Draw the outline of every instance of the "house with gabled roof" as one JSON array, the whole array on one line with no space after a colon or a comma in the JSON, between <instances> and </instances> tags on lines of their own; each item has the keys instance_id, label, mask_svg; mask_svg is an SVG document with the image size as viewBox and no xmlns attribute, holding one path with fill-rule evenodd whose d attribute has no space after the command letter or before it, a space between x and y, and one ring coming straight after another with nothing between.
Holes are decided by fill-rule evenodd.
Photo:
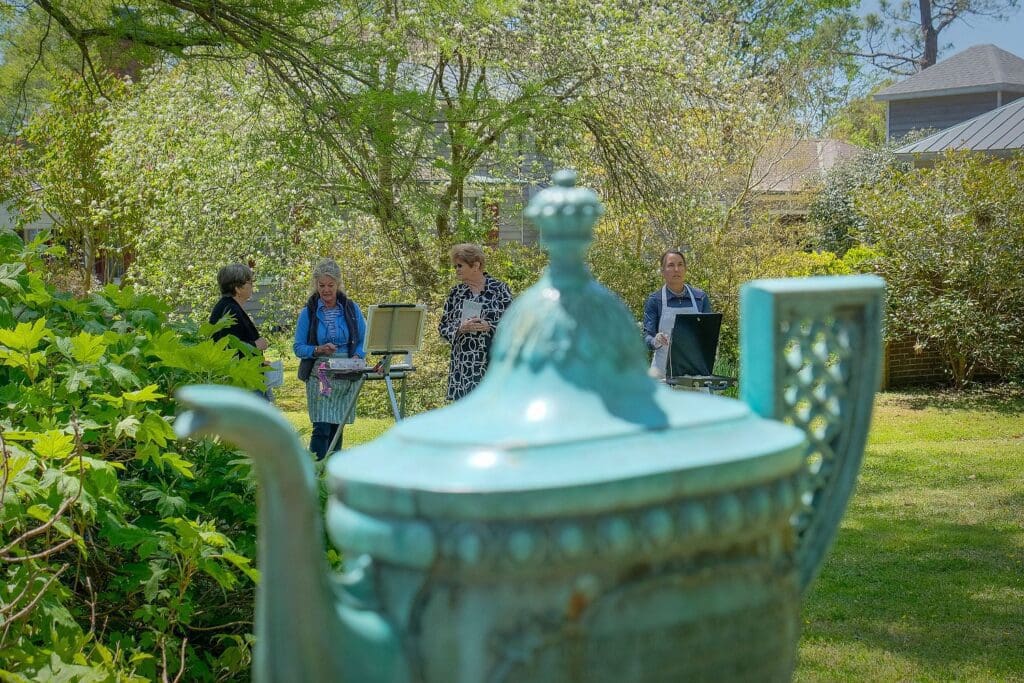
<instances>
[{"instance_id":1,"label":"house with gabled roof","mask_svg":"<svg viewBox=\"0 0 1024 683\"><path fill-rule=\"evenodd\" d=\"M914 130L943 130L1004 106L1024 96L1024 59L990 44L973 46L875 94L874 98L887 103L887 140L898 142Z\"/></svg>"},{"instance_id":2,"label":"house with gabled roof","mask_svg":"<svg viewBox=\"0 0 1024 683\"><path fill-rule=\"evenodd\" d=\"M921 166L930 166L941 153L952 150L967 150L996 157L1010 156L1024 149L1024 59L993 45L976 45L877 93L874 98L887 103L887 140L898 143L913 131L935 131L923 138L907 142L895 152L897 158ZM946 378L944 362L936 349L912 337L906 337L887 341L882 383L885 388L943 382Z\"/></svg>"},{"instance_id":3,"label":"house with gabled roof","mask_svg":"<svg viewBox=\"0 0 1024 683\"><path fill-rule=\"evenodd\" d=\"M19 213L17 209L6 203L0 203L0 230L9 229L16 232L26 243L34 239L44 230L52 229L55 221L53 217L43 210L40 217L24 224L19 221Z\"/></svg>"}]
</instances>

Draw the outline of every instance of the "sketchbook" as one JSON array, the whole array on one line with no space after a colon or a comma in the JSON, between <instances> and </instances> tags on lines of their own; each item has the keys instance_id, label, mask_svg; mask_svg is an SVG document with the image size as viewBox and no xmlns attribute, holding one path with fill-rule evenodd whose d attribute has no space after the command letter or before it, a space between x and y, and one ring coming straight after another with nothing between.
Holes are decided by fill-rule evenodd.
<instances>
[{"instance_id":1,"label":"sketchbook","mask_svg":"<svg viewBox=\"0 0 1024 683\"><path fill-rule=\"evenodd\" d=\"M479 318L482 316L483 306L482 302L467 300L463 300L461 312L460 322L464 322L473 318Z\"/></svg>"}]
</instances>

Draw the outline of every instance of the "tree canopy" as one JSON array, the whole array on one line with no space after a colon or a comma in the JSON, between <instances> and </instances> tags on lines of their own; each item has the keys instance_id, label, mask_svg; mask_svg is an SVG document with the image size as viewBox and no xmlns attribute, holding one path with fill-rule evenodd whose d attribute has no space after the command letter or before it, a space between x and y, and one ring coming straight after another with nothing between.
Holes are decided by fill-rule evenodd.
<instances>
[{"instance_id":1,"label":"tree canopy","mask_svg":"<svg viewBox=\"0 0 1024 683\"><path fill-rule=\"evenodd\" d=\"M605 196L624 207L639 207L672 223L679 189L719 178L720 168L751 156L751 142L763 139L764 129L791 126L801 103L832 100L807 94L834 92L836 71L851 68L841 48L850 41L850 2L779 3L618 0L603 2L542 3L532 0L492 3L464 1L442 7L422 0L377 4L305 0L216 3L149 0L127 9L103 0L71 3L46 0L25 11L20 19L53 26L78 58L79 71L102 89L99 66L138 76L140 64L162 63L165 68L202 61L239 91L251 90L256 80L275 108L290 110L276 134L283 148L304 150L293 161L319 187L329 188L340 213L372 217L418 297L429 300L438 289L448 244L480 235L481 226L465 213L467 189L482 179L512 189L538 183L549 174L551 161L590 167ZM697 169L694 160L718 159L712 168Z\"/></svg>"}]
</instances>

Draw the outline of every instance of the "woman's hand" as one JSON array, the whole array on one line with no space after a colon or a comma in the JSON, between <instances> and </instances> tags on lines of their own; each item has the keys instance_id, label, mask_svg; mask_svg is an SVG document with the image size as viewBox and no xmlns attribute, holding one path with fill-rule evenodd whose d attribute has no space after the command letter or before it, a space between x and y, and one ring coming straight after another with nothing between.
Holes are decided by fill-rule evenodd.
<instances>
[{"instance_id":1,"label":"woman's hand","mask_svg":"<svg viewBox=\"0 0 1024 683\"><path fill-rule=\"evenodd\" d=\"M655 349L657 349L669 345L670 339L668 335L662 332L658 332L653 339L653 345Z\"/></svg>"},{"instance_id":2,"label":"woman's hand","mask_svg":"<svg viewBox=\"0 0 1024 683\"><path fill-rule=\"evenodd\" d=\"M489 332L493 327L486 321L478 317L467 319L458 329L458 333L471 332Z\"/></svg>"},{"instance_id":3,"label":"woman's hand","mask_svg":"<svg viewBox=\"0 0 1024 683\"><path fill-rule=\"evenodd\" d=\"M325 344L316 346L314 349L314 356L327 356L334 355L337 350L337 346L332 343L327 343Z\"/></svg>"},{"instance_id":4,"label":"woman's hand","mask_svg":"<svg viewBox=\"0 0 1024 683\"><path fill-rule=\"evenodd\" d=\"M265 351L269 346L268 341L264 338L261 337L257 339L254 342L257 349L261 351Z\"/></svg>"}]
</instances>

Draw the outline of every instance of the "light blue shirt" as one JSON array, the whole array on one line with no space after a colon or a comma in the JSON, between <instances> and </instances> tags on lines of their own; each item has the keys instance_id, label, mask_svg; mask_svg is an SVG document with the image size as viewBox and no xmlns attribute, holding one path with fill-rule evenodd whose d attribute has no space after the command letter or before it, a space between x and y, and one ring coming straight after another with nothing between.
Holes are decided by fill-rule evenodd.
<instances>
[{"instance_id":1,"label":"light blue shirt","mask_svg":"<svg viewBox=\"0 0 1024 683\"><path fill-rule=\"evenodd\" d=\"M333 343L338 347L340 355L347 355L347 346L349 339L348 327L345 321L343 312L339 305L335 307L336 315L333 334L328 324L326 311L322 300L318 300L316 314L318 324L317 329L317 344ZM308 344L309 322L308 308L304 306L300 312L296 325L293 346L293 351L298 358L313 358L315 346ZM366 323L358 305L353 300L352 304L354 310L358 335L353 356L365 357L364 346Z\"/></svg>"}]
</instances>

